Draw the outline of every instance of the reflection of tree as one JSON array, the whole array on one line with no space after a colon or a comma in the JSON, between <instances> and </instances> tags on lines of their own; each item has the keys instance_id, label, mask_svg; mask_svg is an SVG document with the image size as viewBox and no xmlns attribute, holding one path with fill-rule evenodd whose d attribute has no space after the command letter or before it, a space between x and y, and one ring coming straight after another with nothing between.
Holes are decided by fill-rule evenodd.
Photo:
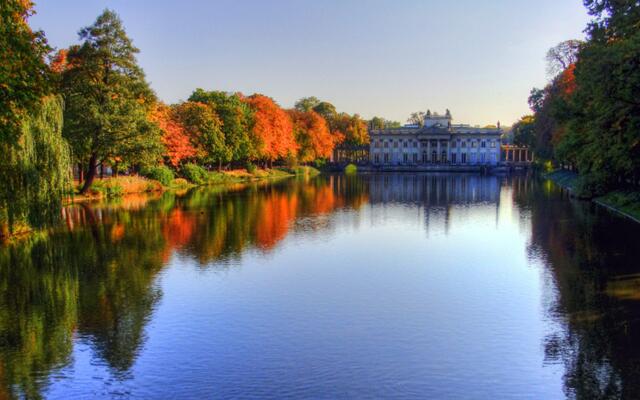
<instances>
[{"instance_id":1,"label":"reflection of tree","mask_svg":"<svg viewBox=\"0 0 640 400\"><path fill-rule=\"evenodd\" d=\"M548 313L562 326L562 331L551 334L546 340L545 346L548 362L559 361L565 364L565 389L568 395L579 399L632 398L640 392L640 302L637 295L640 280L637 260L640 259L640 247L636 244L640 233L639 227L620 218L614 218L603 210L593 210L592 205L568 200L567 195L548 183L539 183L532 187L533 181L517 178L525 182L512 182L515 203L530 211L532 235L529 252L541 257L546 263L557 292Z\"/></svg>"},{"instance_id":2,"label":"reflection of tree","mask_svg":"<svg viewBox=\"0 0 640 400\"><path fill-rule=\"evenodd\" d=\"M38 236L27 239L18 246L11 246L0 250L0 398L10 398L17 393L11 393L10 384L14 386L21 396L32 398L38 398L44 384L34 376L34 371L49 371L68 362L72 347L72 334L77 322L76 298L78 291L78 278L73 270L56 267L65 265L65 251L55 246L45 238Z\"/></svg>"},{"instance_id":3,"label":"reflection of tree","mask_svg":"<svg viewBox=\"0 0 640 400\"><path fill-rule=\"evenodd\" d=\"M143 328L160 293L152 286L156 272L162 267L162 251L165 245L157 215L148 208L140 212L107 207L99 209L83 206L66 208L64 215L67 223L67 232L57 232L35 236L25 241L0 249L0 366L1 397L25 396L39 397L47 381L45 373L69 363L74 331L87 338L97 351L97 355L102 358L116 371L125 371L131 366L142 343Z\"/></svg>"},{"instance_id":4,"label":"reflection of tree","mask_svg":"<svg viewBox=\"0 0 640 400\"><path fill-rule=\"evenodd\" d=\"M310 181L289 180L271 184L258 183L238 186L197 189L181 196L169 193L151 198L136 197L94 206L86 204L69 206L63 211L64 227L0 249L0 398L19 396L39 397L46 386L50 372L69 363L74 333L93 346L96 357L105 361L116 376L125 378L143 345L145 327L161 294L154 284L155 278L174 250L192 257L202 264L240 256L242 252L252 248L269 251L287 236L296 226L295 221L306 216L332 213L337 208L358 208L368 201L368 185L355 178L339 177L319 177Z\"/></svg>"}]
</instances>

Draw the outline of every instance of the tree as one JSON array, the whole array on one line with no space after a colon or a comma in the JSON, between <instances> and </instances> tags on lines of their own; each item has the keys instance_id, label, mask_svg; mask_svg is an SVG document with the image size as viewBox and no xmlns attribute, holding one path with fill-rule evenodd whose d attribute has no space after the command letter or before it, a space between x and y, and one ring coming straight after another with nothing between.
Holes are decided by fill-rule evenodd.
<instances>
[{"instance_id":1,"label":"tree","mask_svg":"<svg viewBox=\"0 0 640 400\"><path fill-rule=\"evenodd\" d=\"M155 100L155 96L145 80L144 73L137 64L135 54L139 52L128 37L119 18L114 12L107 9L97 19L94 24L83 29L78 33L83 45L70 47L68 54L70 67L63 72L63 91L66 103L64 135L70 142L79 161L87 163L86 179L80 193L86 192L92 184L98 165L106 160L117 158L137 163L149 163L157 159L162 150L160 131L155 124L148 120L147 116Z\"/></svg>"},{"instance_id":2,"label":"tree","mask_svg":"<svg viewBox=\"0 0 640 400\"><path fill-rule=\"evenodd\" d=\"M299 111L305 112L313 110L316 106L317 106L322 102L317 98L313 96L309 97L305 97L300 99L295 103L294 108Z\"/></svg>"},{"instance_id":3,"label":"tree","mask_svg":"<svg viewBox=\"0 0 640 400\"><path fill-rule=\"evenodd\" d=\"M197 150L197 156L202 163L217 163L220 170L223 163L230 161L231 155L231 151L226 147L224 134L221 128L222 122L209 105L202 103L189 101L181 104L175 107L175 112L178 119L185 128L187 133Z\"/></svg>"},{"instance_id":4,"label":"tree","mask_svg":"<svg viewBox=\"0 0 640 400\"><path fill-rule=\"evenodd\" d=\"M240 94L230 94L220 91L205 91L199 88L194 91L189 98L189 101L204 103L210 106L222 122L222 130L224 135L226 148L229 150L229 157L226 162L230 161L241 162L254 159L258 156L257 151L257 140L252 133L252 127L254 123L254 112L251 107L242 100Z\"/></svg>"},{"instance_id":5,"label":"tree","mask_svg":"<svg viewBox=\"0 0 640 400\"><path fill-rule=\"evenodd\" d=\"M0 52L2 56L0 64L0 143L17 144L18 139L22 132L21 123L31 112L35 112L44 96L51 93L50 72L45 59L50 50L43 32L33 32L27 23L27 18L33 14L33 2L25 0L4 0L0 5Z\"/></svg>"},{"instance_id":6,"label":"tree","mask_svg":"<svg viewBox=\"0 0 640 400\"><path fill-rule=\"evenodd\" d=\"M334 119L334 127L332 132L336 137L336 144L341 142L350 145L364 145L369 143L369 138L367 124L358 114L350 115L346 113L340 113Z\"/></svg>"},{"instance_id":7,"label":"tree","mask_svg":"<svg viewBox=\"0 0 640 400\"><path fill-rule=\"evenodd\" d=\"M21 133L18 140L18 146L0 142L0 149L3 155L0 160L0 237L8 235L17 223L27 224L29 228L34 227L41 227L54 220L60 215L61 199L71 186L70 177L70 154L68 145L61 133L63 122L62 116L63 102L59 96L50 96L43 99L35 111L31 112L20 124Z\"/></svg>"},{"instance_id":8,"label":"tree","mask_svg":"<svg viewBox=\"0 0 640 400\"><path fill-rule=\"evenodd\" d=\"M304 163L311 162L318 159L330 157L334 147L334 136L331 135L327 123L320 115L313 111L301 111L293 109L288 111L293 123L293 127L296 140L299 147L298 154L298 160Z\"/></svg>"},{"instance_id":9,"label":"tree","mask_svg":"<svg viewBox=\"0 0 640 400\"><path fill-rule=\"evenodd\" d=\"M426 114L425 113L420 111L420 112L412 112L407 120L408 123L417 125L421 127L424 125L425 116Z\"/></svg>"},{"instance_id":10,"label":"tree","mask_svg":"<svg viewBox=\"0 0 640 400\"><path fill-rule=\"evenodd\" d=\"M521 146L527 146L533 149L535 145L535 117L532 115L526 115L521 117L519 121L514 124L512 128L514 144Z\"/></svg>"},{"instance_id":11,"label":"tree","mask_svg":"<svg viewBox=\"0 0 640 400\"><path fill-rule=\"evenodd\" d=\"M294 137L291 119L287 113L282 109L270 98L259 94L255 94L244 99L245 102L253 109L255 121L253 128L253 132L255 136L259 141L258 152L261 158L271 162L285 157L289 154L296 154L298 147Z\"/></svg>"},{"instance_id":12,"label":"tree","mask_svg":"<svg viewBox=\"0 0 640 400\"><path fill-rule=\"evenodd\" d=\"M150 119L158 125L162 133L162 143L165 145L167 161L176 169L182 162L196 156L197 152L185 127L179 119L175 110L160 102L155 105L150 114Z\"/></svg>"},{"instance_id":13,"label":"tree","mask_svg":"<svg viewBox=\"0 0 640 400\"><path fill-rule=\"evenodd\" d=\"M369 127L372 129L385 129L386 125L386 122L383 118L375 116L369 121Z\"/></svg>"},{"instance_id":14,"label":"tree","mask_svg":"<svg viewBox=\"0 0 640 400\"><path fill-rule=\"evenodd\" d=\"M549 49L546 55L547 67L547 71L550 76L555 76L559 73L565 71L571 65L575 64L577 60L579 50L583 42L579 40L568 40L562 42L555 46Z\"/></svg>"},{"instance_id":15,"label":"tree","mask_svg":"<svg viewBox=\"0 0 640 400\"><path fill-rule=\"evenodd\" d=\"M333 131L332 122L337 115L338 114L334 105L328 102L322 101L312 108L313 110L324 118L330 126Z\"/></svg>"}]
</instances>

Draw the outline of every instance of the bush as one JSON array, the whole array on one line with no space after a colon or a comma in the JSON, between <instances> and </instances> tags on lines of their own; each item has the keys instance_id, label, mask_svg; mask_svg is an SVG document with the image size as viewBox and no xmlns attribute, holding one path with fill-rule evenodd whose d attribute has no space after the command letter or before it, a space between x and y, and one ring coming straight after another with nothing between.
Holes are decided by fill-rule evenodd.
<instances>
[{"instance_id":1,"label":"bush","mask_svg":"<svg viewBox=\"0 0 640 400\"><path fill-rule=\"evenodd\" d=\"M103 197L109 197L122 196L124 191L123 188L117 180L113 179L106 179L102 180L95 180L90 189L94 192L100 193Z\"/></svg>"},{"instance_id":2,"label":"bush","mask_svg":"<svg viewBox=\"0 0 640 400\"><path fill-rule=\"evenodd\" d=\"M255 173L257 169L256 165L251 162L247 162L246 167L247 172L251 174L255 174Z\"/></svg>"},{"instance_id":3,"label":"bush","mask_svg":"<svg viewBox=\"0 0 640 400\"><path fill-rule=\"evenodd\" d=\"M146 167L141 170L140 175L152 179L159 181L162 185L167 186L171 185L171 184L174 179L174 172L168 167L163 165L163 166Z\"/></svg>"},{"instance_id":4,"label":"bush","mask_svg":"<svg viewBox=\"0 0 640 400\"><path fill-rule=\"evenodd\" d=\"M208 171L202 167L195 164L190 163L184 165L182 169L183 174L186 179L195 184L200 185L204 184L208 182Z\"/></svg>"},{"instance_id":5,"label":"bush","mask_svg":"<svg viewBox=\"0 0 640 400\"><path fill-rule=\"evenodd\" d=\"M357 166L353 164L348 164L345 168L344 170L345 174L355 174L357 171Z\"/></svg>"},{"instance_id":6,"label":"bush","mask_svg":"<svg viewBox=\"0 0 640 400\"><path fill-rule=\"evenodd\" d=\"M181 188L189 186L189 183L186 179L182 178L177 178L172 181L171 186L174 187Z\"/></svg>"},{"instance_id":7,"label":"bush","mask_svg":"<svg viewBox=\"0 0 640 400\"><path fill-rule=\"evenodd\" d=\"M315 168L320 169L324 168L326 164L326 159L318 159L314 160L314 166Z\"/></svg>"}]
</instances>

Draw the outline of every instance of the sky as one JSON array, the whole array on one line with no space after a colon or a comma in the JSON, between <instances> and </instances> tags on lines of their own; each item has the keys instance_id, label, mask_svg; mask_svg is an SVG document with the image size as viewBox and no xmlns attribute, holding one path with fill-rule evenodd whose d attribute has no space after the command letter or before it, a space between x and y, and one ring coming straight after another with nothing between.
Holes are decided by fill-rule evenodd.
<instances>
[{"instance_id":1,"label":"sky","mask_svg":"<svg viewBox=\"0 0 640 400\"><path fill-rule=\"evenodd\" d=\"M543 87L548 80L544 56L549 48L564 40L584 38L584 29L589 18L580 0L384 0L268 0L182 0L178 1L152 0L36 0L36 15L29 20L33 28L43 30L52 46L62 48L78 42L77 30L93 23L102 10L109 8L119 13L129 36L140 50L138 60L154 90L163 101L170 103L186 100L195 88L265 94L275 99L282 107L289 108L301 97L314 96L333 103L339 111L358 114L367 119L375 116L405 122L411 112L431 110L443 113L448 107L456 123L509 125L528 112L527 97L532 87Z\"/></svg>"}]
</instances>

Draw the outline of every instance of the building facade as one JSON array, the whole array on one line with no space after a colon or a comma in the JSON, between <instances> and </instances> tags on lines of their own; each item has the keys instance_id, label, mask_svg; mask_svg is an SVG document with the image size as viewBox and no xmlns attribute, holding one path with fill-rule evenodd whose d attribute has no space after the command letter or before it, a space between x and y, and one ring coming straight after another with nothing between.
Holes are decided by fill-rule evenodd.
<instances>
[{"instance_id":1,"label":"building facade","mask_svg":"<svg viewBox=\"0 0 640 400\"><path fill-rule=\"evenodd\" d=\"M374 165L420 165L434 164L495 166L500 162L501 136L502 132L498 124L498 128L478 128L463 124L453 125L451 115L447 109L446 115L426 114L423 125L409 125L399 128L370 130L370 162Z\"/></svg>"}]
</instances>

